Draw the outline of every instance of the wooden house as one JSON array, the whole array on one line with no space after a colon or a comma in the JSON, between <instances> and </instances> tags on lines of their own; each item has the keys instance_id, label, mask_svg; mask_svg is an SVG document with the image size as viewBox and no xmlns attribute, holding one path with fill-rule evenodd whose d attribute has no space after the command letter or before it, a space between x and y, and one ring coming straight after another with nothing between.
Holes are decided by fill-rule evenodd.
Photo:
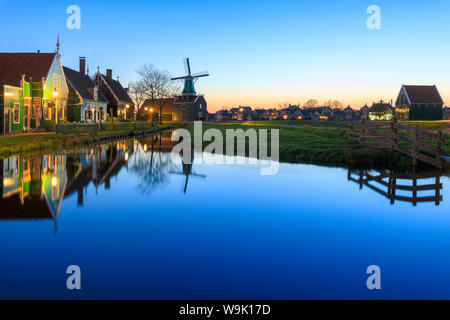
<instances>
[{"instance_id":1,"label":"wooden house","mask_svg":"<svg viewBox=\"0 0 450 320\"><path fill-rule=\"evenodd\" d=\"M68 87L58 51L53 53L0 53L0 134L7 134L15 132L30 131L31 129L41 127L42 120L50 120L57 123L65 120L68 94Z\"/></svg>"},{"instance_id":2,"label":"wooden house","mask_svg":"<svg viewBox=\"0 0 450 320\"><path fill-rule=\"evenodd\" d=\"M97 84L86 74L85 70L86 62L85 58L80 58L80 65L79 72L66 67L63 68L69 85L68 112L67 120L73 122L98 122L99 120L106 121L107 101L99 89L98 82Z\"/></svg>"},{"instance_id":3,"label":"wooden house","mask_svg":"<svg viewBox=\"0 0 450 320\"><path fill-rule=\"evenodd\" d=\"M112 77L112 69L106 69L106 75L104 75L99 72L97 72L93 78L94 83L98 83L101 92L106 99L107 103L108 115L112 115L120 121L127 120L133 120L134 112L134 104L127 91L121 84L118 80L114 80Z\"/></svg>"},{"instance_id":4,"label":"wooden house","mask_svg":"<svg viewBox=\"0 0 450 320\"><path fill-rule=\"evenodd\" d=\"M443 120L443 110L444 102L436 86L428 86L418 85L420 86L403 85L396 101L395 115L398 119L409 120Z\"/></svg>"},{"instance_id":5,"label":"wooden house","mask_svg":"<svg viewBox=\"0 0 450 320\"><path fill-rule=\"evenodd\" d=\"M372 107L370 109L369 114L368 116L371 121L376 121L391 120L393 117L394 109L391 104L382 102L381 100L379 103L373 103Z\"/></svg>"}]
</instances>

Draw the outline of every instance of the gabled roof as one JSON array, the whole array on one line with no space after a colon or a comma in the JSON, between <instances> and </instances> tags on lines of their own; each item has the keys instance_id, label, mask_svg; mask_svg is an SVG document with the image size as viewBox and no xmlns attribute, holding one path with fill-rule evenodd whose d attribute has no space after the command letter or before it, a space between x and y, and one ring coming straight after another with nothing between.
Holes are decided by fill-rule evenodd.
<instances>
[{"instance_id":1,"label":"gabled roof","mask_svg":"<svg viewBox=\"0 0 450 320\"><path fill-rule=\"evenodd\" d=\"M129 96L127 92L120 83L120 82L106 76L102 74L97 74L96 76L100 75L102 81L106 83L108 88L115 97L120 101L125 102L130 104L134 104L132 100Z\"/></svg>"},{"instance_id":2,"label":"gabled roof","mask_svg":"<svg viewBox=\"0 0 450 320\"><path fill-rule=\"evenodd\" d=\"M392 111L393 109L391 105L386 103L374 103L370 109L370 112L374 112L379 113Z\"/></svg>"},{"instance_id":3,"label":"gabled roof","mask_svg":"<svg viewBox=\"0 0 450 320\"><path fill-rule=\"evenodd\" d=\"M22 75L26 75L26 82L31 77L33 81L38 82L42 80L42 78L46 78L56 54L57 53L0 53L0 85L5 85L20 86L20 82L22 79Z\"/></svg>"},{"instance_id":4,"label":"gabled roof","mask_svg":"<svg viewBox=\"0 0 450 320\"><path fill-rule=\"evenodd\" d=\"M444 103L438 90L435 85L431 86L413 85L404 85L403 87L405 90L411 104L444 104Z\"/></svg>"},{"instance_id":5,"label":"gabled roof","mask_svg":"<svg viewBox=\"0 0 450 320\"><path fill-rule=\"evenodd\" d=\"M84 75L79 72L69 68L63 67L66 78L75 91L80 95L82 99L94 100L94 89L96 86L92 79L88 75ZM106 102L106 99L98 89L98 101L102 102Z\"/></svg>"}]
</instances>

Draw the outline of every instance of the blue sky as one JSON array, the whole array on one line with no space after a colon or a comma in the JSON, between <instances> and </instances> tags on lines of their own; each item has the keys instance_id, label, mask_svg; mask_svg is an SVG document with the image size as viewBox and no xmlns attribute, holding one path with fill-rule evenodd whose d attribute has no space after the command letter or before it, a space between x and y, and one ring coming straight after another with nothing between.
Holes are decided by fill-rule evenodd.
<instances>
[{"instance_id":1,"label":"blue sky","mask_svg":"<svg viewBox=\"0 0 450 320\"><path fill-rule=\"evenodd\" d=\"M450 1L324 1L225 1L92 1L0 1L0 11L8 16L0 20L3 39L1 52L51 51L55 49L56 35L60 34L62 59L65 66L77 68L79 56L86 56L92 73L99 64L103 73L106 68L111 68L125 86L136 78L135 70L144 63L153 63L177 76L184 73L182 59L190 56L193 71L209 70L211 77L199 80L197 90L206 95L210 111L232 105L275 106L280 102L303 103L312 97L322 102L333 98L356 107L381 99L395 99L402 84L437 84L445 101L450 104L450 66L448 57L450 53ZM366 28L367 8L374 3L381 8L382 30L370 30ZM66 8L73 3L81 8L81 30L66 29Z\"/></svg>"}]
</instances>

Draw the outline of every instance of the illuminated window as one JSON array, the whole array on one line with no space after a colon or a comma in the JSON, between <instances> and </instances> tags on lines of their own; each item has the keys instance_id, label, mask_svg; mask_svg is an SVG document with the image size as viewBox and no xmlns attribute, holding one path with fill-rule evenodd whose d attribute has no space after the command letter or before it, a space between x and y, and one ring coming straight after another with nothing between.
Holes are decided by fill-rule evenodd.
<instances>
[{"instance_id":1,"label":"illuminated window","mask_svg":"<svg viewBox=\"0 0 450 320\"><path fill-rule=\"evenodd\" d=\"M19 103L15 103L13 109L13 122L16 124L20 123L20 105Z\"/></svg>"}]
</instances>

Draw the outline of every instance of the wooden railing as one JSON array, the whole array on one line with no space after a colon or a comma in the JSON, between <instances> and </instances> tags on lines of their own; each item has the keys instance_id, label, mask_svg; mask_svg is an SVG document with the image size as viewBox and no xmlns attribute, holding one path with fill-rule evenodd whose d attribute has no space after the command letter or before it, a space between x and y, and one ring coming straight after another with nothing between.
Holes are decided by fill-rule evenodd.
<instances>
[{"instance_id":1,"label":"wooden railing","mask_svg":"<svg viewBox=\"0 0 450 320\"><path fill-rule=\"evenodd\" d=\"M438 206L443 200L441 193L443 186L440 179L442 173L438 171L434 172L426 173L400 174L395 174L384 171L355 170L357 171L348 170L348 180L359 184L361 190L365 186L389 199L392 205L396 201L400 201L412 203L415 207L418 203L429 202L433 202ZM424 179L434 179L434 184L419 184ZM424 191L434 191L434 195L424 195L420 193ZM397 191L403 191L403 195L398 195ZM398 180L402 180L402 184L398 184ZM407 180L410 184L405 184Z\"/></svg>"},{"instance_id":2,"label":"wooden railing","mask_svg":"<svg viewBox=\"0 0 450 320\"><path fill-rule=\"evenodd\" d=\"M441 130L436 133L421 129L417 125L416 127L399 124L395 118L391 121L374 123L363 120L360 122L350 122L350 130L349 134L350 140L359 142L363 146L378 148L389 148L405 154L413 159L413 165L416 166L418 161L426 163L440 169L443 167L442 157L444 156L443 148L444 142L444 137Z\"/></svg>"}]
</instances>

